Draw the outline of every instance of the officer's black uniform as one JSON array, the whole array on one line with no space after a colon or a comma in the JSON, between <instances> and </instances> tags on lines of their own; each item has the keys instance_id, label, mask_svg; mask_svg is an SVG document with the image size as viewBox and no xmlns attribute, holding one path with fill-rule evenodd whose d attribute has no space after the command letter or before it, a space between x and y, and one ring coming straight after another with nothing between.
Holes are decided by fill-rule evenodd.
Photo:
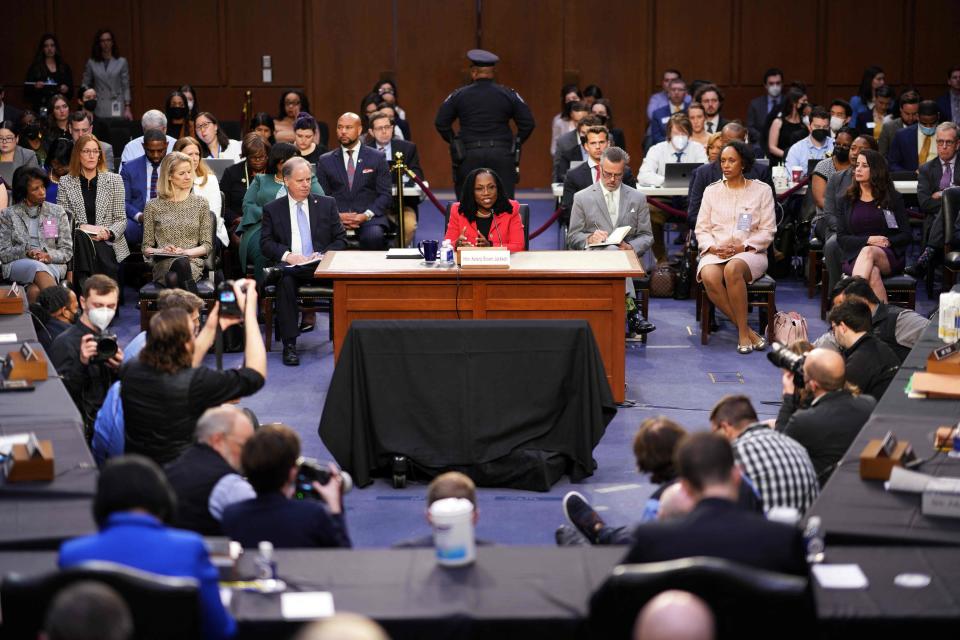
<instances>
[{"instance_id":1,"label":"officer's black uniform","mask_svg":"<svg viewBox=\"0 0 960 640\"><path fill-rule=\"evenodd\" d=\"M508 197L513 198L516 179L515 158L513 152L513 142L514 136L509 124L511 119L516 123L518 140L521 144L529 137L535 126L534 118L529 108L516 92L489 79L482 78L451 93L440 107L435 122L436 129L448 143L454 139L453 121L460 119L459 140L463 147L464 157L458 166L457 158L453 158L456 194L459 199L464 179L472 170L487 166L498 174ZM472 50L467 54L474 66L493 66L499 59L494 54L481 50Z\"/></svg>"}]
</instances>

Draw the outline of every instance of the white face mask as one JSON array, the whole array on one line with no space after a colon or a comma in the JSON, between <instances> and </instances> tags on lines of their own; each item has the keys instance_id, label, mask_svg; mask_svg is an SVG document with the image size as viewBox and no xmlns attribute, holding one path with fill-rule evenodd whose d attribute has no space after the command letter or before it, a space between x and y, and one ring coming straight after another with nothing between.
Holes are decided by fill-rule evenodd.
<instances>
[{"instance_id":1,"label":"white face mask","mask_svg":"<svg viewBox=\"0 0 960 640\"><path fill-rule=\"evenodd\" d=\"M99 307L88 310L87 312L87 316L92 324L101 331L105 330L113 319L115 315L115 310L107 307Z\"/></svg>"},{"instance_id":2,"label":"white face mask","mask_svg":"<svg viewBox=\"0 0 960 640\"><path fill-rule=\"evenodd\" d=\"M194 106L194 101L192 100L187 100L187 107L189 111L193 111L192 110Z\"/></svg>"},{"instance_id":3,"label":"white face mask","mask_svg":"<svg viewBox=\"0 0 960 640\"><path fill-rule=\"evenodd\" d=\"M685 149L688 143L688 137L684 135L675 135L671 137L671 144L679 151Z\"/></svg>"},{"instance_id":4,"label":"white face mask","mask_svg":"<svg viewBox=\"0 0 960 640\"><path fill-rule=\"evenodd\" d=\"M769 96L775 98L781 95L782 86L778 84L776 85L767 85L767 91Z\"/></svg>"},{"instance_id":5,"label":"white face mask","mask_svg":"<svg viewBox=\"0 0 960 640\"><path fill-rule=\"evenodd\" d=\"M805 126L809 127L810 123L810 121L809 116L803 116L802 118L802 122L804 125Z\"/></svg>"},{"instance_id":6,"label":"white face mask","mask_svg":"<svg viewBox=\"0 0 960 640\"><path fill-rule=\"evenodd\" d=\"M830 129L835 132L839 130L843 125L843 119L839 117L835 116L831 116L830 121Z\"/></svg>"}]
</instances>

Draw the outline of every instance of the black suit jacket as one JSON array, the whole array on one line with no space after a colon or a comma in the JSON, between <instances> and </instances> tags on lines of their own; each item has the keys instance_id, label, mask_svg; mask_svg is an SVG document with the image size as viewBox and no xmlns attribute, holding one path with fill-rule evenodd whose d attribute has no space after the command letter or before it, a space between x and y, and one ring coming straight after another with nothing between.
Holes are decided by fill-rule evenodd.
<instances>
[{"instance_id":1,"label":"black suit jacket","mask_svg":"<svg viewBox=\"0 0 960 640\"><path fill-rule=\"evenodd\" d=\"M345 155L341 146L322 155L317 163L317 179L325 194L335 199L338 211L362 213L368 210L374 212L374 217L366 223L385 227L389 224L385 214L391 203L391 184L388 166L385 156L375 149L359 144L353 184L350 189L344 161Z\"/></svg>"},{"instance_id":2,"label":"black suit jacket","mask_svg":"<svg viewBox=\"0 0 960 640\"><path fill-rule=\"evenodd\" d=\"M399 150L403 155L405 164L422 180L424 175L420 162L417 148L414 143L394 138L390 141L391 152L394 156ZM375 140L371 140L366 145L377 151L377 144ZM395 158L387 158L388 168Z\"/></svg>"},{"instance_id":3,"label":"black suit jacket","mask_svg":"<svg viewBox=\"0 0 960 640\"><path fill-rule=\"evenodd\" d=\"M285 252L300 253L301 247L291 247L292 233L290 218L289 197L282 197L269 203L263 207L262 223L260 241L261 252L269 261L280 262ZM346 232L341 222L335 201L332 197L310 194L307 200L310 225L314 251L321 252L346 249Z\"/></svg>"},{"instance_id":4,"label":"black suit jacket","mask_svg":"<svg viewBox=\"0 0 960 640\"><path fill-rule=\"evenodd\" d=\"M718 161L711 163L705 163L695 169L691 175L688 191L688 224L692 230L696 223L704 191L706 187L722 178L722 172ZM751 169L745 173L745 177L760 180L768 184L773 193L774 199L776 199L776 191L772 181L772 174L769 164L763 163L755 163Z\"/></svg>"},{"instance_id":5,"label":"black suit jacket","mask_svg":"<svg viewBox=\"0 0 960 640\"><path fill-rule=\"evenodd\" d=\"M249 186L247 178L253 179L254 175L248 175L245 161L241 161L226 168L219 182L221 190L224 194L223 209L223 218L228 228L232 227L235 220L242 218L243 212L242 206L244 197Z\"/></svg>"},{"instance_id":6,"label":"black suit jacket","mask_svg":"<svg viewBox=\"0 0 960 640\"><path fill-rule=\"evenodd\" d=\"M572 208L574 195L578 192L589 187L593 184L593 178L588 162L585 162L574 169L567 172L564 181L564 187L560 205L562 210L561 219L569 223L570 213ZM624 172L623 183L635 189L638 183L629 166L625 166Z\"/></svg>"},{"instance_id":7,"label":"black suit jacket","mask_svg":"<svg viewBox=\"0 0 960 640\"><path fill-rule=\"evenodd\" d=\"M763 515L743 509L733 502L722 498L706 498L699 501L690 513L677 519L641 524L634 531L634 543L624 559L623 563L650 563L696 556L706 556L724 559L766 570L805 576L808 570L803 555L802 535L798 528L767 520Z\"/></svg>"},{"instance_id":8,"label":"black suit jacket","mask_svg":"<svg viewBox=\"0 0 960 640\"><path fill-rule=\"evenodd\" d=\"M578 161L583 159L580 151L581 147L578 131L575 129L565 133L558 138L554 157L552 181L560 183L564 181L571 161Z\"/></svg>"},{"instance_id":9,"label":"black suit jacket","mask_svg":"<svg viewBox=\"0 0 960 640\"><path fill-rule=\"evenodd\" d=\"M343 514L330 514L325 505L319 501L286 499L281 493L277 492L230 505L224 511L221 525L224 533L242 544L244 548L257 548L260 541L269 540L278 548L350 547L351 543L347 533Z\"/></svg>"},{"instance_id":10,"label":"black suit jacket","mask_svg":"<svg viewBox=\"0 0 960 640\"><path fill-rule=\"evenodd\" d=\"M768 104L769 96L765 94L752 99L749 105L746 122L748 130L750 142L760 148L762 152L761 157L765 157L767 147L765 133L768 129L767 121L769 113L767 108ZM776 102L772 111L777 111L777 105L780 102Z\"/></svg>"},{"instance_id":11,"label":"black suit jacket","mask_svg":"<svg viewBox=\"0 0 960 640\"><path fill-rule=\"evenodd\" d=\"M822 486L825 482L833 466L840 461L876 406L876 400L870 396L855 396L844 390L825 393L817 402L808 408L797 410L794 394L784 395L781 409L776 422L777 430L794 439L807 449Z\"/></svg>"},{"instance_id":12,"label":"black suit jacket","mask_svg":"<svg viewBox=\"0 0 960 640\"><path fill-rule=\"evenodd\" d=\"M940 181L943 176L943 167L939 157L920 166L918 176L917 196L920 210L928 216L934 216L930 229L927 245L939 249L944 248L944 222L942 216L942 199L933 199L933 194L940 191ZM954 172L952 185L956 186L960 185L960 157L956 157L954 161ZM953 226L954 234L950 244L960 246L960 225L955 221ZM960 213L956 218L960 221Z\"/></svg>"},{"instance_id":13,"label":"black suit jacket","mask_svg":"<svg viewBox=\"0 0 960 640\"><path fill-rule=\"evenodd\" d=\"M896 374L900 365L900 361L895 352L886 343L868 333L863 336L850 348L843 351L846 368L846 377L847 381L858 386L862 393L872 396L879 400Z\"/></svg>"}]
</instances>

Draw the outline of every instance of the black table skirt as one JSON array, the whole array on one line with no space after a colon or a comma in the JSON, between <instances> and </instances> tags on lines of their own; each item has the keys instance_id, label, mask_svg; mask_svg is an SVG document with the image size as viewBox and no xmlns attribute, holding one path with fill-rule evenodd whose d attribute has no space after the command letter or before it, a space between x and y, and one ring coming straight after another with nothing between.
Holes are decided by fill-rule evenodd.
<instances>
[{"instance_id":1,"label":"black table skirt","mask_svg":"<svg viewBox=\"0 0 960 640\"><path fill-rule=\"evenodd\" d=\"M340 465L351 473L359 486L370 484L372 475L388 467L394 455L404 455L429 475L452 468L466 472L480 485L546 490L565 472L576 482L590 475L596 466L591 454L616 410L590 326L581 320L543 321L463 321L359 321L352 323L336 365L318 430L321 438Z\"/></svg>"}]
</instances>

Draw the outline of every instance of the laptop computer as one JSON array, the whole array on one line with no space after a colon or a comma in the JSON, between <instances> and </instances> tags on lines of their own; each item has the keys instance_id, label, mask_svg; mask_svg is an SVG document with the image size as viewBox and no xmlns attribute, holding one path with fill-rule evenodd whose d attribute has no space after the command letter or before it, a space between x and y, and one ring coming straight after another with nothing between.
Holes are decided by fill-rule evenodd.
<instances>
[{"instance_id":1,"label":"laptop computer","mask_svg":"<svg viewBox=\"0 0 960 640\"><path fill-rule=\"evenodd\" d=\"M665 178L663 186L669 188L689 187L690 178L694 170L704 163L670 163L665 165Z\"/></svg>"},{"instance_id":2,"label":"laptop computer","mask_svg":"<svg viewBox=\"0 0 960 640\"><path fill-rule=\"evenodd\" d=\"M223 174L228 167L236 163L238 161L231 159L224 159L220 158L216 159L212 158L207 158L205 161L207 165L216 176L219 183L222 179Z\"/></svg>"}]
</instances>

